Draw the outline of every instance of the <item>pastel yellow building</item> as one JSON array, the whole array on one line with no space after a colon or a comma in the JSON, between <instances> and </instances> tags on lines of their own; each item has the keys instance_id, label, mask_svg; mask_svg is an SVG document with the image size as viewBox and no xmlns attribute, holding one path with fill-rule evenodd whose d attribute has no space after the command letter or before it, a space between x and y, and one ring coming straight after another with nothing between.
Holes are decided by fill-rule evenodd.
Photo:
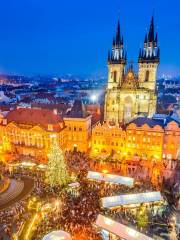
<instances>
[{"instance_id":1,"label":"pastel yellow building","mask_svg":"<svg viewBox=\"0 0 180 240\"><path fill-rule=\"evenodd\" d=\"M76 100L71 110L64 118L65 126L66 126L65 130L66 146L65 148L66 150L86 152L90 149L91 127L91 115L86 112L84 106L80 100Z\"/></svg>"},{"instance_id":2,"label":"pastel yellow building","mask_svg":"<svg viewBox=\"0 0 180 240\"><path fill-rule=\"evenodd\" d=\"M177 159L179 154L180 146L180 128L179 124L170 118L164 119L156 119L140 117L123 126L123 128L117 125L113 125L110 123L99 124L94 127L92 131L92 153L97 156L100 156L105 153L109 155L113 152L119 160L125 158L131 160L135 158L147 160L160 161L164 158L169 159Z\"/></svg>"},{"instance_id":3,"label":"pastel yellow building","mask_svg":"<svg viewBox=\"0 0 180 240\"><path fill-rule=\"evenodd\" d=\"M125 147L126 133L122 128L117 125L112 125L109 123L104 123L102 126L99 122L92 130L92 149L94 154L97 155L101 154L102 153L106 153L110 154L113 153L117 153L120 155L122 155L125 151Z\"/></svg>"},{"instance_id":4,"label":"pastel yellow building","mask_svg":"<svg viewBox=\"0 0 180 240\"><path fill-rule=\"evenodd\" d=\"M11 160L20 156L36 158L35 159L40 162L47 162L49 147L52 143L53 139L52 136L56 135L56 137L60 147L65 151L67 150L76 151L87 152L90 148L91 126L91 115L86 112L82 103L80 100L76 100L72 108L64 118L58 115L56 111L49 110L45 109L25 108L21 108L10 111L5 117L1 116L0 121L0 153L9 153Z\"/></svg>"},{"instance_id":5,"label":"pastel yellow building","mask_svg":"<svg viewBox=\"0 0 180 240\"><path fill-rule=\"evenodd\" d=\"M33 157L42 162L46 161L48 152L52 139L52 134L56 134L57 139L61 147L64 148L65 144L64 131L65 125L63 119L54 112L50 110L42 109L19 108L9 112L5 118L1 118L0 129L0 137L1 145L3 148L4 152L10 151L14 156L21 155Z\"/></svg>"}]
</instances>

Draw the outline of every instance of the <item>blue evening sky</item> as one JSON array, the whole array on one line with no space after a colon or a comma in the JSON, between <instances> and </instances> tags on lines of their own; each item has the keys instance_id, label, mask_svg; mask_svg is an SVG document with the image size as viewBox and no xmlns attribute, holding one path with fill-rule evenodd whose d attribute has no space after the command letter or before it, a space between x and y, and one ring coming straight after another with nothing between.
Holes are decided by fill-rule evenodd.
<instances>
[{"instance_id":1,"label":"blue evening sky","mask_svg":"<svg viewBox=\"0 0 180 240\"><path fill-rule=\"evenodd\" d=\"M160 73L180 74L180 0L86 0L5 0L7 1L0 0L0 72L23 74L62 74L66 73L81 74L87 74L106 73L107 57L107 50L111 48L113 33L114 35L118 17L120 18L121 26L121 32L123 32L125 45L128 53L128 60L136 62L140 46L143 42L145 33L149 26L151 17L155 8L155 25L159 33L159 40L161 51L161 60Z\"/></svg>"}]
</instances>

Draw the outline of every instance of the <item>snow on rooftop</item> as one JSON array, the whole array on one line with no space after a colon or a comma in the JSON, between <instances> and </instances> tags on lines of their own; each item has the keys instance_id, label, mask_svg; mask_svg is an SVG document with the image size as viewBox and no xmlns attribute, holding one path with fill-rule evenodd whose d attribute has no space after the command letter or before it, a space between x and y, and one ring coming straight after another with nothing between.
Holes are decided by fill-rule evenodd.
<instances>
[{"instance_id":1,"label":"snow on rooftop","mask_svg":"<svg viewBox=\"0 0 180 240\"><path fill-rule=\"evenodd\" d=\"M134 185L134 179L129 177L120 176L118 175L108 174L96 172L89 171L87 177L87 178L92 180L103 181L111 183L125 185L131 187Z\"/></svg>"},{"instance_id":2,"label":"snow on rooftop","mask_svg":"<svg viewBox=\"0 0 180 240\"><path fill-rule=\"evenodd\" d=\"M163 201L163 197L162 197L160 192L146 192L144 193L130 194L115 196L109 197L105 197L101 199L102 206L105 208L111 208L120 206L125 205L135 204L139 204L153 202Z\"/></svg>"}]
</instances>

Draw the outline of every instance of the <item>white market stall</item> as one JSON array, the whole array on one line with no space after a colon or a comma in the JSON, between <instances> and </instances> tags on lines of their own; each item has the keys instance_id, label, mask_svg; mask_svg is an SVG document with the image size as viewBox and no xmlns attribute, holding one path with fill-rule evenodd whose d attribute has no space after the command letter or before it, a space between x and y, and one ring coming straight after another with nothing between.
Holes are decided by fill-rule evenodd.
<instances>
[{"instance_id":1,"label":"white market stall","mask_svg":"<svg viewBox=\"0 0 180 240\"><path fill-rule=\"evenodd\" d=\"M100 214L99 214L95 223L95 225L99 228L103 230L101 231L106 231L106 236L109 236L108 239L110 239L110 237L109 235L114 235L122 239L127 240L153 240L153 239L133 229L115 221L111 219Z\"/></svg>"},{"instance_id":2,"label":"white market stall","mask_svg":"<svg viewBox=\"0 0 180 240\"><path fill-rule=\"evenodd\" d=\"M43 237L43 239L41 240L70 240L72 239L69 233L62 231L52 231L52 232Z\"/></svg>"},{"instance_id":3,"label":"white market stall","mask_svg":"<svg viewBox=\"0 0 180 240\"><path fill-rule=\"evenodd\" d=\"M103 173L102 173L90 171L88 171L87 178L87 179L92 180L98 181L102 181L110 183L117 184L125 185L131 187L133 187L134 183L134 179L133 178L116 175Z\"/></svg>"},{"instance_id":4,"label":"white market stall","mask_svg":"<svg viewBox=\"0 0 180 240\"><path fill-rule=\"evenodd\" d=\"M144 192L146 193L128 194L122 195L109 197L105 197L101 199L101 201L102 207L107 208L112 208L120 206L134 205L139 204L146 203L159 202L163 201L163 197L162 197L160 192Z\"/></svg>"}]
</instances>

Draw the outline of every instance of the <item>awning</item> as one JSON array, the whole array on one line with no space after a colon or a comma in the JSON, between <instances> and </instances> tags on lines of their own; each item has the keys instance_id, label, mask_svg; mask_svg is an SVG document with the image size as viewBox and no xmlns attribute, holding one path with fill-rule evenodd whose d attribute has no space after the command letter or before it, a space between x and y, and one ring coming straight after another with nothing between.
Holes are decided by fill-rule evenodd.
<instances>
[{"instance_id":1,"label":"awning","mask_svg":"<svg viewBox=\"0 0 180 240\"><path fill-rule=\"evenodd\" d=\"M96 172L89 171L87 177L89 179L99 181L103 181L111 183L125 185L131 187L134 185L134 179L129 177L120 176L118 175L108 174Z\"/></svg>"},{"instance_id":2,"label":"awning","mask_svg":"<svg viewBox=\"0 0 180 240\"><path fill-rule=\"evenodd\" d=\"M134 204L138 204L154 202L162 201L163 199L160 192L148 192L144 193L130 194L115 196L109 197L105 197L101 199L102 205L105 208L111 208L126 205Z\"/></svg>"},{"instance_id":3,"label":"awning","mask_svg":"<svg viewBox=\"0 0 180 240\"><path fill-rule=\"evenodd\" d=\"M153 239L131 228L117 222L100 214L99 214L95 223L96 226L101 228L123 239L128 240L153 240Z\"/></svg>"}]
</instances>

